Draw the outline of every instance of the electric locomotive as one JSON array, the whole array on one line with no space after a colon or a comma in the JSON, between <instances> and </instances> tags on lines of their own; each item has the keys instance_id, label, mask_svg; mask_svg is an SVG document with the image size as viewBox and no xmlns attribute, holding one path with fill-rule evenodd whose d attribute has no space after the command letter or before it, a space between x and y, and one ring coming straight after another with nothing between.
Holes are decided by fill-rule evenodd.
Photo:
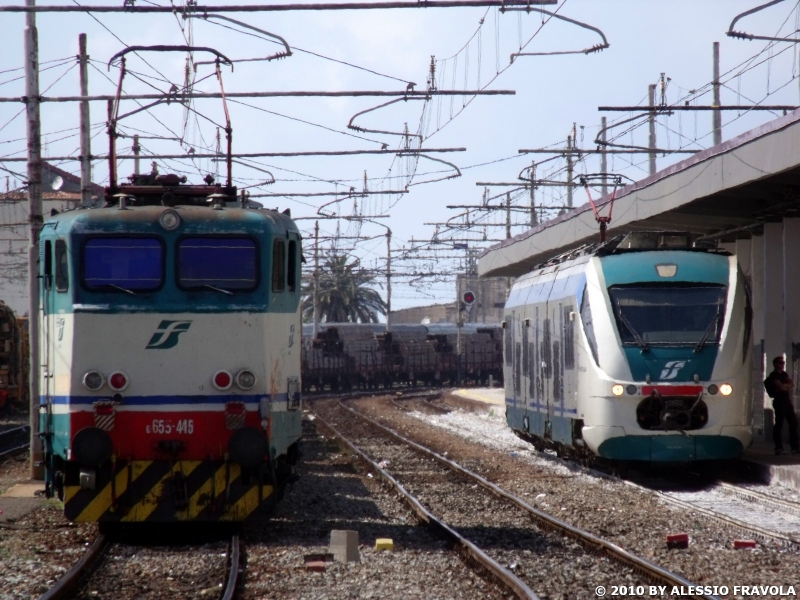
<instances>
[{"instance_id":1,"label":"electric locomotive","mask_svg":"<svg viewBox=\"0 0 800 600\"><path fill-rule=\"evenodd\" d=\"M520 435L565 453L624 462L678 463L736 459L752 443L752 351L750 347L751 310L746 282L735 257L721 251L693 247L690 234L641 232L580 248L537 267L516 281L506 304L504 327L505 387L507 423Z\"/></svg>"},{"instance_id":2,"label":"electric locomotive","mask_svg":"<svg viewBox=\"0 0 800 600\"><path fill-rule=\"evenodd\" d=\"M194 521L241 521L278 498L283 486L294 478L301 433L300 233L288 213L252 208L245 199L237 201L235 188L206 178L206 185L188 185L176 175L159 175L155 169L152 174L132 176L131 183L109 189L104 208L84 208L55 215L44 223L40 242L42 295L40 428L45 444L47 494L62 499L68 519L103 523Z\"/></svg>"}]
</instances>

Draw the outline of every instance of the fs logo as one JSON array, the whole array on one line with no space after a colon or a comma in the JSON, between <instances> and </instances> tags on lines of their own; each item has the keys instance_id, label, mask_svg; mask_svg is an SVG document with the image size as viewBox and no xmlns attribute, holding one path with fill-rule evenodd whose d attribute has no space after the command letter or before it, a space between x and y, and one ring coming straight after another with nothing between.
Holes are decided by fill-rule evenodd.
<instances>
[{"instance_id":1,"label":"fs logo","mask_svg":"<svg viewBox=\"0 0 800 600\"><path fill-rule=\"evenodd\" d=\"M681 369L685 366L687 361L669 361L663 366L665 367L661 372L659 379L662 380L668 380L675 379Z\"/></svg>"},{"instance_id":2,"label":"fs logo","mask_svg":"<svg viewBox=\"0 0 800 600\"><path fill-rule=\"evenodd\" d=\"M175 347L178 343L180 334L187 331L190 327L192 321L178 321L162 320L145 349L169 349Z\"/></svg>"}]
</instances>

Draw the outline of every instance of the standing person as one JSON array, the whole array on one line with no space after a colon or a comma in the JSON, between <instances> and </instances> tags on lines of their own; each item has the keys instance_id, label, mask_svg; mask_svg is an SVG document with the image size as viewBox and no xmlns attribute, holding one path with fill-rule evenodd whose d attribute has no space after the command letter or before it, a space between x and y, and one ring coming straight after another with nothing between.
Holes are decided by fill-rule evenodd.
<instances>
[{"instance_id":1,"label":"standing person","mask_svg":"<svg viewBox=\"0 0 800 600\"><path fill-rule=\"evenodd\" d=\"M788 424L792 454L800 454L800 445L798 441L798 424L791 397L793 382L785 370L785 359L781 356L772 359L774 369L763 383L768 394L773 400L775 419L773 434L776 455L784 454L782 442L782 431L784 419Z\"/></svg>"}]
</instances>

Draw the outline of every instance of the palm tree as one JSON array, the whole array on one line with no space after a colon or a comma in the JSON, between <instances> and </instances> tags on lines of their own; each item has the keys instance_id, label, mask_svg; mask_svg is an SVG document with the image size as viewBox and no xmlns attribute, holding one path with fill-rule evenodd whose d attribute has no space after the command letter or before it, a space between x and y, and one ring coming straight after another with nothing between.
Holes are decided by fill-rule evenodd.
<instances>
[{"instance_id":1,"label":"palm tree","mask_svg":"<svg viewBox=\"0 0 800 600\"><path fill-rule=\"evenodd\" d=\"M360 266L360 261L355 259L348 263L348 256L335 254L326 259L320 271L319 280L318 300L320 313L320 322L348 322L379 323L378 315L386 315L386 304L378 292L368 286L374 285L375 276ZM309 323L313 321L314 305L313 307L314 285L313 278L304 282L302 291L303 295L302 312L304 322Z\"/></svg>"}]
</instances>

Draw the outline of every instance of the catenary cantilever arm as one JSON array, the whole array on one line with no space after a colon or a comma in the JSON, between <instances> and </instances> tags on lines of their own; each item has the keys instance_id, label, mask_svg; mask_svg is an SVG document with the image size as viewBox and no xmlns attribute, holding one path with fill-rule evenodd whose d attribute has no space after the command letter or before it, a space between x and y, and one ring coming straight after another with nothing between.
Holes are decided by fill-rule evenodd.
<instances>
[{"instance_id":1,"label":"catenary cantilever arm","mask_svg":"<svg viewBox=\"0 0 800 600\"><path fill-rule=\"evenodd\" d=\"M217 56L220 60L226 64L232 64L230 60L224 55L215 49L208 47L203 47L183 45L155 45L153 46L130 46L112 56L107 65L109 69L114 61L125 56L129 52L151 51L160 52L197 52L202 51L209 52Z\"/></svg>"},{"instance_id":2,"label":"catenary cantilever arm","mask_svg":"<svg viewBox=\"0 0 800 600\"><path fill-rule=\"evenodd\" d=\"M532 53L521 52L511 54L511 61L520 56L541 56L554 55L577 54L588 54L604 50L610 46L603 32L598 28L583 22L542 9L529 6L527 7L505 8L505 11L512 12L536 12L548 15L552 18L564 21L595 32L602 38L602 43L581 50Z\"/></svg>"}]
</instances>

